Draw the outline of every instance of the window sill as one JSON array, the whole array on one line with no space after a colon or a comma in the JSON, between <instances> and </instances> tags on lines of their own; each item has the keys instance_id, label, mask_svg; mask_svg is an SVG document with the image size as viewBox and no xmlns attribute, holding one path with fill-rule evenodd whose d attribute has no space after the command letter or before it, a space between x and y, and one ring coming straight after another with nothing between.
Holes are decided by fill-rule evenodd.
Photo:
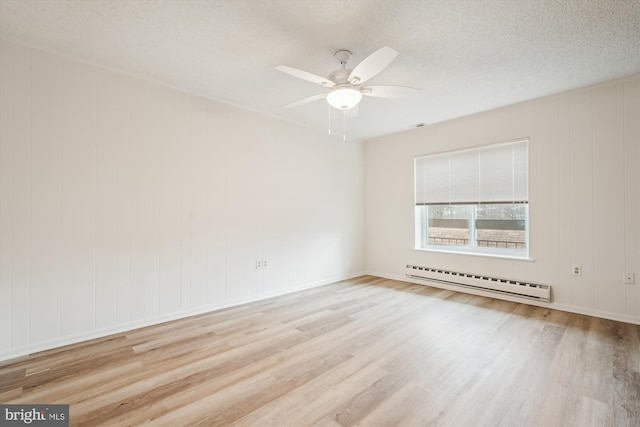
<instances>
[{"instance_id":1,"label":"window sill","mask_svg":"<svg viewBox=\"0 0 640 427\"><path fill-rule=\"evenodd\" d=\"M446 249L424 248L414 248L413 251L425 252L429 252L450 254L492 258L505 259L517 261L531 262L535 262L535 259L528 256L518 256L495 253L483 253L467 251L463 251Z\"/></svg>"}]
</instances>

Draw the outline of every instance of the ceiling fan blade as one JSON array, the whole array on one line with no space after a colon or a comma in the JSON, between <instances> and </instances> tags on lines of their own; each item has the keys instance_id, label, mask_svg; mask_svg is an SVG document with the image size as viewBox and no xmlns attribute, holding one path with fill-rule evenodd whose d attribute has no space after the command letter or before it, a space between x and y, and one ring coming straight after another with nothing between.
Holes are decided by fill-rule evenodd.
<instances>
[{"instance_id":1,"label":"ceiling fan blade","mask_svg":"<svg viewBox=\"0 0 640 427\"><path fill-rule=\"evenodd\" d=\"M335 83L327 79L309 72L303 70L288 66L284 65L276 66L276 69L283 72L298 78L315 83L316 83L329 88L333 88L335 85Z\"/></svg>"},{"instance_id":2,"label":"ceiling fan blade","mask_svg":"<svg viewBox=\"0 0 640 427\"><path fill-rule=\"evenodd\" d=\"M363 83L378 74L392 62L398 54L398 52L390 47L384 46L371 54L358 64L348 77L349 82L356 85Z\"/></svg>"},{"instance_id":3,"label":"ceiling fan blade","mask_svg":"<svg viewBox=\"0 0 640 427\"><path fill-rule=\"evenodd\" d=\"M420 89L409 87L400 86L378 85L363 87L360 89L363 95L367 96L385 98L397 98L409 96L419 93Z\"/></svg>"},{"instance_id":4,"label":"ceiling fan blade","mask_svg":"<svg viewBox=\"0 0 640 427\"><path fill-rule=\"evenodd\" d=\"M322 93L324 94L319 94L307 97L301 99L285 105L280 108L282 109L287 109L297 107L318 100L326 98L327 94Z\"/></svg>"}]
</instances>

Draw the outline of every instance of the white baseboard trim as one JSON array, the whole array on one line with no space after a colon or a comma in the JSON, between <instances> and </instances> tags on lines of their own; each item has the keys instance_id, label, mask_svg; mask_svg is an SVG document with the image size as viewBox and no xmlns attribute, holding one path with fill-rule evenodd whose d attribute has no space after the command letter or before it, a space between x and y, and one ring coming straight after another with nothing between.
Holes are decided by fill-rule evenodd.
<instances>
[{"instance_id":1,"label":"white baseboard trim","mask_svg":"<svg viewBox=\"0 0 640 427\"><path fill-rule=\"evenodd\" d=\"M159 324L174 320L193 316L240 305L275 297L358 277L362 276L366 273L360 272L352 274L307 283L287 288L279 289L239 298L223 301L216 303L146 319L129 322L115 326L107 327L27 345L0 352L0 362L44 351L98 338L130 331L140 328Z\"/></svg>"},{"instance_id":2,"label":"white baseboard trim","mask_svg":"<svg viewBox=\"0 0 640 427\"><path fill-rule=\"evenodd\" d=\"M631 315L610 312L589 308L553 302L548 303L531 300L525 300L515 297L472 289L462 289L458 287L432 281L411 279L405 276L393 275L377 272L367 272L368 275L427 286L459 292L469 293L471 294L532 305L578 314L586 315L611 320L640 325L640 317Z\"/></svg>"},{"instance_id":3,"label":"white baseboard trim","mask_svg":"<svg viewBox=\"0 0 640 427\"><path fill-rule=\"evenodd\" d=\"M566 304L557 303L552 305L552 308L563 311L591 316L611 320L640 325L640 317L630 315L615 313L594 309L575 306Z\"/></svg>"}]
</instances>

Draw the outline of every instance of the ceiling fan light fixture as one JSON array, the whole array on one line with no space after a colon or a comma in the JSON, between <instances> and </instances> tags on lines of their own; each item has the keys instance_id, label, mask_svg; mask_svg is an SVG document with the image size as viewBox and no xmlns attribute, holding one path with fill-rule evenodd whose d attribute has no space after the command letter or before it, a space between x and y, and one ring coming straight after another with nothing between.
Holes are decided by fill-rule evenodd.
<instances>
[{"instance_id":1,"label":"ceiling fan light fixture","mask_svg":"<svg viewBox=\"0 0 640 427\"><path fill-rule=\"evenodd\" d=\"M362 98L362 93L356 89L344 87L333 90L326 97L329 104L333 107L337 109L344 110L349 109L355 107L359 103Z\"/></svg>"}]
</instances>

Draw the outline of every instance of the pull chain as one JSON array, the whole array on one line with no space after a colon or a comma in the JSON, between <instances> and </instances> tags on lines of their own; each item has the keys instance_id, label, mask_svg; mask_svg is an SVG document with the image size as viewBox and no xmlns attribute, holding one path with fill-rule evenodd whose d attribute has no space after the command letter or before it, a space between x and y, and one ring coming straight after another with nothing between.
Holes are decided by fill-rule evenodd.
<instances>
[{"instance_id":1,"label":"pull chain","mask_svg":"<svg viewBox=\"0 0 640 427\"><path fill-rule=\"evenodd\" d=\"M343 112L343 141L346 141L346 110L342 110Z\"/></svg>"}]
</instances>

